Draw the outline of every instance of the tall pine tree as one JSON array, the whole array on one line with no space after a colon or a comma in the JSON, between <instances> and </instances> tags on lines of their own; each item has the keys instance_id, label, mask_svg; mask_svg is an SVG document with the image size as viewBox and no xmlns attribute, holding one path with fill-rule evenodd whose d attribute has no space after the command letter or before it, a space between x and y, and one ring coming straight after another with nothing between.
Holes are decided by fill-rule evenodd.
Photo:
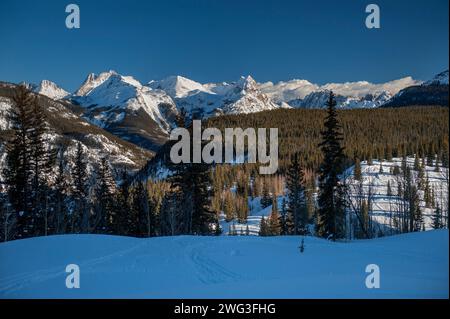
<instances>
[{"instance_id":1,"label":"tall pine tree","mask_svg":"<svg viewBox=\"0 0 450 319\"><path fill-rule=\"evenodd\" d=\"M341 145L342 137L341 128L337 118L336 103L333 92L330 92L327 104L327 114L324 124L325 128L321 133L323 141L319 144L324 158L319 170L318 216L316 231L319 236L334 240L345 237L345 209L344 190L339 180L339 174L341 173L344 159L343 148Z\"/></svg>"}]
</instances>

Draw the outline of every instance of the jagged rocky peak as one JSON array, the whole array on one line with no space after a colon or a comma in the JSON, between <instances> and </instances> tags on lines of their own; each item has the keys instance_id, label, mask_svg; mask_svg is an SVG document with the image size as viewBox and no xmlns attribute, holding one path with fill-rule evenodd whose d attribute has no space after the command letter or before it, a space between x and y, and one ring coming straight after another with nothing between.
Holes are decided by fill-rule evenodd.
<instances>
[{"instance_id":1,"label":"jagged rocky peak","mask_svg":"<svg viewBox=\"0 0 450 319\"><path fill-rule=\"evenodd\" d=\"M236 85L243 90L250 92L259 90L257 82L249 75L245 77L243 76L237 81Z\"/></svg>"},{"instance_id":2,"label":"jagged rocky peak","mask_svg":"<svg viewBox=\"0 0 450 319\"><path fill-rule=\"evenodd\" d=\"M70 95L69 94L69 93L60 87L55 83L51 81L47 80L42 80L40 84L36 87L35 86L34 91L38 93L46 96L53 99L57 100L62 99Z\"/></svg>"},{"instance_id":3,"label":"jagged rocky peak","mask_svg":"<svg viewBox=\"0 0 450 319\"><path fill-rule=\"evenodd\" d=\"M118 76L117 72L113 70L108 71L100 73L101 74L97 75L94 73L90 73L87 77L86 79L81 86L75 93L76 96L83 96L89 93L91 90L100 85L109 78L114 75Z\"/></svg>"}]
</instances>

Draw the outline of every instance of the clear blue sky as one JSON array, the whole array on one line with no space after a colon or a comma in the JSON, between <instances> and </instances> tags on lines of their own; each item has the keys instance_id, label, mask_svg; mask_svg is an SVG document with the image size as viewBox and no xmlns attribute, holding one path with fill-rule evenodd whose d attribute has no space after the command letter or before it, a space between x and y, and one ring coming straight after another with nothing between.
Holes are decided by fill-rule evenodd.
<instances>
[{"instance_id":1,"label":"clear blue sky","mask_svg":"<svg viewBox=\"0 0 450 319\"><path fill-rule=\"evenodd\" d=\"M0 80L15 82L38 82L42 79L50 79L70 91L76 90L88 73L113 69L122 74L131 75L144 82L176 74L180 74L201 82L232 81L243 75L252 74L257 81L275 81L302 78L318 83L364 80L382 82L410 75L418 79L427 79L448 67L449 49L449 33L448 0L308 0L164 0L152 1L122 0L109 1L77 0L56 1L44 0L0 0ZM366 29L365 24L365 6L371 3L377 3L381 9L381 29ZM65 6L70 3L79 4L81 12L81 28L69 30L65 26Z\"/></svg>"}]
</instances>

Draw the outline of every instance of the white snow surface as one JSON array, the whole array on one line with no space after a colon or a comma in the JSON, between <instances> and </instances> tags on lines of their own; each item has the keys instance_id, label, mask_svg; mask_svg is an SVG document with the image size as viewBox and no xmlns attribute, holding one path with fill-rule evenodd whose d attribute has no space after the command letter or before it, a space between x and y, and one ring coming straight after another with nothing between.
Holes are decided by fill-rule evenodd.
<instances>
[{"instance_id":1,"label":"white snow surface","mask_svg":"<svg viewBox=\"0 0 450 319\"><path fill-rule=\"evenodd\" d=\"M182 236L139 239L127 237L96 235L63 235L19 240L0 244L0 298L448 298L448 230L439 230L366 240L346 242L333 242L311 237L304 237L305 250L301 254L298 248L302 237L292 236L275 237L233 236ZM369 289L364 285L368 274L364 271L369 264L379 265L381 277L380 289ZM68 275L65 271L68 264L77 264L80 269L80 289L66 289L65 282Z\"/></svg>"}]
</instances>

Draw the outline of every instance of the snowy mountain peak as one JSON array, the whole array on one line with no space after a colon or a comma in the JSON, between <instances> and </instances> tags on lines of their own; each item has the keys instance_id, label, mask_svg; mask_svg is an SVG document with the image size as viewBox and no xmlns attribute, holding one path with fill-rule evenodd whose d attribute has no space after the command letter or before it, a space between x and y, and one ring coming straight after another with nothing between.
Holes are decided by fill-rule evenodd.
<instances>
[{"instance_id":1,"label":"snowy mountain peak","mask_svg":"<svg viewBox=\"0 0 450 319\"><path fill-rule=\"evenodd\" d=\"M175 76L170 76L166 78L159 81L150 81L147 85L153 89L157 89L164 90L167 94L173 98L182 98L187 96L194 92L206 92L208 91L203 85L199 83L189 79L182 76L177 75Z\"/></svg>"},{"instance_id":2,"label":"snowy mountain peak","mask_svg":"<svg viewBox=\"0 0 450 319\"><path fill-rule=\"evenodd\" d=\"M256 81L249 75L245 77L243 76L241 76L241 77L237 83L236 83L238 87L239 87L246 91L254 91L258 90L258 85Z\"/></svg>"},{"instance_id":3,"label":"snowy mountain peak","mask_svg":"<svg viewBox=\"0 0 450 319\"><path fill-rule=\"evenodd\" d=\"M75 93L75 95L79 96L83 96L89 93L91 90L100 85L109 78L114 75L118 75L118 73L113 70L108 71L100 73L99 75L92 73L89 74L84 82L81 86Z\"/></svg>"},{"instance_id":4,"label":"snowy mountain peak","mask_svg":"<svg viewBox=\"0 0 450 319\"><path fill-rule=\"evenodd\" d=\"M449 85L449 70L446 70L438 74L432 79L424 83L424 85Z\"/></svg>"},{"instance_id":5,"label":"snowy mountain peak","mask_svg":"<svg viewBox=\"0 0 450 319\"><path fill-rule=\"evenodd\" d=\"M34 91L38 93L46 96L53 99L57 100L62 99L68 96L69 94L68 92L63 89L53 82L48 80L42 80L40 84L36 87Z\"/></svg>"}]
</instances>

